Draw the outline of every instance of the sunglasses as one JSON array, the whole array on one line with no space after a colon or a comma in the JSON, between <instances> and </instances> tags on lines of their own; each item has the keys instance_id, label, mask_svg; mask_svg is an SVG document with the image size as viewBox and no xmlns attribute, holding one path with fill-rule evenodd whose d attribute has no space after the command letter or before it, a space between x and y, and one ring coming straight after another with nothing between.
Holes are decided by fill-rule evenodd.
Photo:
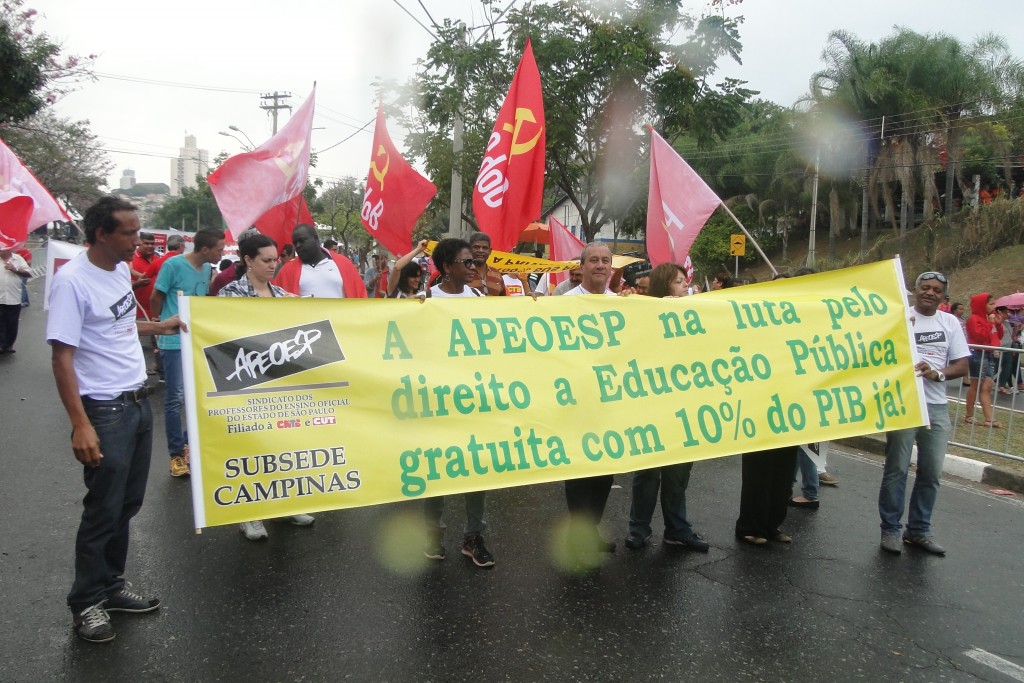
<instances>
[{"instance_id":1,"label":"sunglasses","mask_svg":"<svg viewBox=\"0 0 1024 683\"><path fill-rule=\"evenodd\" d=\"M930 271L921 274L917 279L918 283L926 280L933 279L937 280L944 285L948 284L947 278L942 274L938 272Z\"/></svg>"},{"instance_id":2,"label":"sunglasses","mask_svg":"<svg viewBox=\"0 0 1024 683\"><path fill-rule=\"evenodd\" d=\"M484 261L478 259L468 258L461 260L457 260L454 262L462 265L467 269L480 266L484 264Z\"/></svg>"}]
</instances>

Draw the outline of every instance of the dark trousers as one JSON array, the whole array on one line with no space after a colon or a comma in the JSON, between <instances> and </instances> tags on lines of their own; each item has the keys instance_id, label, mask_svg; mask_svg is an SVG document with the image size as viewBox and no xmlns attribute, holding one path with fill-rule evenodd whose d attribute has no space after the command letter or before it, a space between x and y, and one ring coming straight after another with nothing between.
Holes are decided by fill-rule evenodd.
<instances>
[{"instance_id":1,"label":"dark trousers","mask_svg":"<svg viewBox=\"0 0 1024 683\"><path fill-rule=\"evenodd\" d=\"M1004 351L1001 355L1000 374L998 387L1015 388L1020 360L1020 352L1014 352ZM1017 349L1020 345L1015 341L1012 348Z\"/></svg>"},{"instance_id":2,"label":"dark trousers","mask_svg":"<svg viewBox=\"0 0 1024 683\"><path fill-rule=\"evenodd\" d=\"M783 448L766 450L742 455L742 482L739 518L736 523L735 532L738 537L750 535L768 538L777 533L787 514L789 500L792 493L793 473L796 465L798 445Z\"/></svg>"},{"instance_id":3,"label":"dark trousers","mask_svg":"<svg viewBox=\"0 0 1024 683\"><path fill-rule=\"evenodd\" d=\"M694 463L690 462L633 472L632 501L630 511L629 532L644 539L652 534L651 524L657 501L660 487L660 496L665 528L664 534L666 538L683 541L692 539L695 534L687 518L686 503L686 492L692 469Z\"/></svg>"},{"instance_id":4,"label":"dark trousers","mask_svg":"<svg viewBox=\"0 0 1024 683\"><path fill-rule=\"evenodd\" d=\"M122 588L129 541L129 521L142 507L149 470L152 439L152 416L148 399L138 402L120 399L99 401L83 397L85 410L98 436L103 457L98 467L84 467L84 480L88 491L83 501L83 510L75 548L75 580L66 600L72 611L77 612L102 601Z\"/></svg>"},{"instance_id":5,"label":"dark trousers","mask_svg":"<svg viewBox=\"0 0 1024 683\"><path fill-rule=\"evenodd\" d=\"M18 334L19 322L22 307L20 304L8 305L6 304L0 305L0 349L4 349L13 348Z\"/></svg>"},{"instance_id":6,"label":"dark trousers","mask_svg":"<svg viewBox=\"0 0 1024 683\"><path fill-rule=\"evenodd\" d=\"M613 475L600 475L600 476L580 478L566 481L565 486L566 499L570 517L574 522L582 519L594 525L598 524L601 520L614 479Z\"/></svg>"}]
</instances>

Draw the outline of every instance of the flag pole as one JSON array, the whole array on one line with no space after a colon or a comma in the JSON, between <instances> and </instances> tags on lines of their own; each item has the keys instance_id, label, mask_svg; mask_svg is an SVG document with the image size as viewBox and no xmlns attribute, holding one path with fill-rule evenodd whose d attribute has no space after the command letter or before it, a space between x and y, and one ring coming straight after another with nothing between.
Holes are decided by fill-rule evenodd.
<instances>
[{"instance_id":1,"label":"flag pole","mask_svg":"<svg viewBox=\"0 0 1024 683\"><path fill-rule=\"evenodd\" d=\"M772 271L773 275L779 275L777 270L767 257L751 234L723 201L720 205L739 227L751 242L757 252L769 267Z\"/></svg>"}]
</instances>

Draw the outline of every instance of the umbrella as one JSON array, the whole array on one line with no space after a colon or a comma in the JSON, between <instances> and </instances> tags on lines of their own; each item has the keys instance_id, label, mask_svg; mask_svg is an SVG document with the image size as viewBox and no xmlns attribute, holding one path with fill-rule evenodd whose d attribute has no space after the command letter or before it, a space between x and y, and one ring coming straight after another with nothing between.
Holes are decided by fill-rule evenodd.
<instances>
[{"instance_id":1,"label":"umbrella","mask_svg":"<svg viewBox=\"0 0 1024 683\"><path fill-rule=\"evenodd\" d=\"M544 223L531 223L522 231L519 237L519 242L533 242L539 244L550 244L550 229L548 225Z\"/></svg>"},{"instance_id":2,"label":"umbrella","mask_svg":"<svg viewBox=\"0 0 1024 683\"><path fill-rule=\"evenodd\" d=\"M1004 307L1014 309L1024 308L1024 293L1020 292L1019 292L1002 297L996 300L996 307Z\"/></svg>"}]
</instances>

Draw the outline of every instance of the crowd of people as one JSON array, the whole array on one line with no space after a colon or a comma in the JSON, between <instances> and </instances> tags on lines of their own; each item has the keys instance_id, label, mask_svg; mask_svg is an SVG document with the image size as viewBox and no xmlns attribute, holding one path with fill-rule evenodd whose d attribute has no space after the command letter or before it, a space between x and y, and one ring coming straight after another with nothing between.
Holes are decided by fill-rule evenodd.
<instances>
[{"instance_id":1,"label":"crowd of people","mask_svg":"<svg viewBox=\"0 0 1024 683\"><path fill-rule=\"evenodd\" d=\"M46 337L52 348L55 382L72 426L72 450L84 469L87 490L75 550L75 580L67 598L77 636L94 643L115 638L109 612L148 613L161 604L125 582L129 522L142 506L150 463L152 430L147 372L160 372L164 379L165 436L172 477L189 475L189 451L181 411L183 386L176 293L207 296L225 243L220 230L198 230L193 252L182 254L171 240L166 255L157 259L132 204L107 196L88 209L83 222L88 249L59 270L53 281ZM480 232L468 239L442 239L431 252L432 279L421 262L426 243L421 241L392 267L381 257L363 276L349 258L325 247L313 226L299 225L292 234L294 258L281 262L276 243L256 232L242 235L239 241L239 258L219 284L219 297L278 297L363 298L375 294L393 298L537 296L526 277L501 273L488 265L491 238ZM907 544L937 555L946 553L933 536L930 524L950 425L944 383L967 374L969 352L962 327L952 315L939 310L948 282L942 273L924 272L916 280L914 305L907 312L921 359L914 369L923 378L930 425L887 433L885 469L878 497L882 549L896 554ZM734 529L737 540L756 546L794 541L783 528L788 507L817 508L817 484L837 483L824 471L823 448L816 444L743 454L740 512ZM634 473L625 546L637 552L649 544L656 503L660 496L666 547L708 553L711 544L690 523L685 494L694 464L680 463ZM564 296L642 295L665 298L691 295L683 266L667 263L633 279L632 286L620 286L608 245L593 242L582 249L579 268L562 283ZM596 568L617 546L598 531L613 482L611 474L567 480L564 485L569 521L566 549L572 563L583 570ZM485 546L486 492L463 493L465 512L461 551L478 568L494 567L495 555ZM424 499L424 556L434 560L445 559L445 496ZM902 523L911 448L917 442L918 467L905 528ZM159 365L148 369L139 336L157 336ZM263 522L254 520L239 526L246 539L263 541L269 535ZM311 515L295 515L285 520L302 527L314 524ZM800 497L792 497L794 478L799 471L803 483ZM733 286L726 274L710 288Z\"/></svg>"}]
</instances>

